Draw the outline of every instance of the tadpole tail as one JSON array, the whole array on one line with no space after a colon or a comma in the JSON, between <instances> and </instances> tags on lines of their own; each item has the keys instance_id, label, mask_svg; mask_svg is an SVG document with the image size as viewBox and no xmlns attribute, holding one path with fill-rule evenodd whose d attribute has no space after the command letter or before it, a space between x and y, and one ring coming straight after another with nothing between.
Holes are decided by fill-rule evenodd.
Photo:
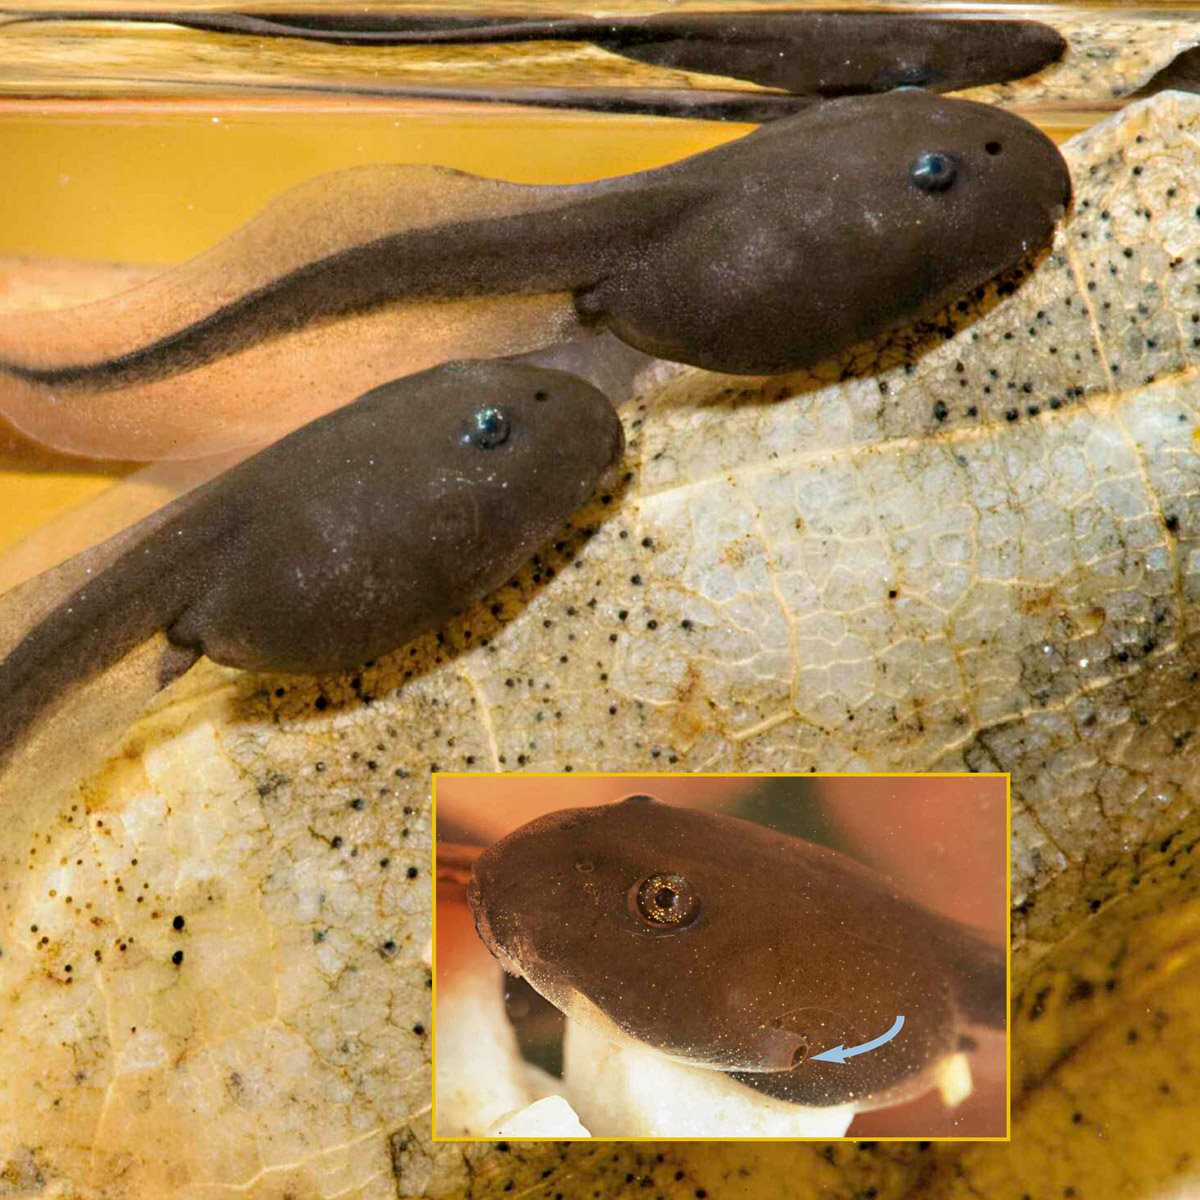
<instances>
[{"instance_id":1,"label":"tadpole tail","mask_svg":"<svg viewBox=\"0 0 1200 1200\"><path fill-rule=\"evenodd\" d=\"M604 34L605 26L594 19L567 19L491 18L467 14L457 18L448 14L427 15L283 13L189 12L178 10L91 10L79 9L15 15L8 25L37 23L93 21L166 24L212 33L307 41L346 46L467 45L544 40L587 40Z\"/></svg>"},{"instance_id":2,"label":"tadpole tail","mask_svg":"<svg viewBox=\"0 0 1200 1200\"><path fill-rule=\"evenodd\" d=\"M156 658L140 658L134 653L169 625L188 600L188 584L183 564L196 557L195 538L177 518L192 496L182 498L126 530L0 596L0 779L5 779L18 760L30 757L35 742L41 771L57 770L59 758L72 743L91 742L116 711L123 710L127 699L118 688L103 683L104 676L134 655L141 678L137 693L149 692L137 707L194 662L164 644ZM55 750L41 744L46 723L65 730L65 736L54 739Z\"/></svg>"},{"instance_id":3,"label":"tadpole tail","mask_svg":"<svg viewBox=\"0 0 1200 1200\"><path fill-rule=\"evenodd\" d=\"M0 371L26 383L61 388L122 389L184 373L248 349L264 341L404 302L569 292L588 278L579 247L596 244L596 203L570 203L570 189L521 187L442 168L421 168L414 173L418 186L440 179L485 198L497 192L496 216L464 217L449 202L443 219L422 227L382 233L368 241L339 248L258 284L200 317L109 357L71 362L24 362L5 350L21 336L11 331L0 342ZM104 321L108 307L129 305L138 295L162 292L167 274L137 290L88 307L81 320ZM275 217L270 208L228 240L245 256L258 248L247 231L262 241ZM203 278L190 284L195 291L216 268L211 252L173 270L186 290L189 269ZM68 324L73 311L53 312L40 321L69 339L74 335ZM606 204L617 223L623 207L619 198ZM394 190L399 198L405 197L404 168ZM296 194L321 186L319 180L294 190ZM0 334L5 334L10 322L0 322ZM504 211L502 204L510 202L517 211Z\"/></svg>"}]
</instances>

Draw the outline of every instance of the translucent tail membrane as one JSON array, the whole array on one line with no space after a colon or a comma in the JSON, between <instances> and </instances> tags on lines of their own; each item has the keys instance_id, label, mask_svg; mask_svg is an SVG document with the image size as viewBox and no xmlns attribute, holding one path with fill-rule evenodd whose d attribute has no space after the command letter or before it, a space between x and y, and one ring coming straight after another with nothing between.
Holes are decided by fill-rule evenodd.
<instances>
[{"instance_id":1,"label":"translucent tail membrane","mask_svg":"<svg viewBox=\"0 0 1200 1200\"><path fill-rule=\"evenodd\" d=\"M456 357L491 357L520 353L560 340L575 328L569 293L538 294L536 280L520 279L523 295L508 295L507 271L525 273L529 262L506 243L489 254L478 239L505 217L554 204L561 189L522 187L434 166L373 166L332 173L296 187L211 250L109 299L67 309L0 313L0 412L28 437L58 450L97 458L150 459L202 457L269 441L380 383ZM457 248L471 238L470 253Z\"/></svg>"}]
</instances>

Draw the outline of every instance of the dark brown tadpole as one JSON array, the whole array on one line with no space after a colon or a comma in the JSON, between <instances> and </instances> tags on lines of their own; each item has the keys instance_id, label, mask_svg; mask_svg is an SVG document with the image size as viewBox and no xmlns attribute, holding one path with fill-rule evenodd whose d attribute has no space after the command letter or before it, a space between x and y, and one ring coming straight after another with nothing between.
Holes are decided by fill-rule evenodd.
<instances>
[{"instance_id":1,"label":"dark brown tadpole","mask_svg":"<svg viewBox=\"0 0 1200 1200\"><path fill-rule=\"evenodd\" d=\"M558 36L588 41L610 51L649 64L740 79L801 96L825 98L874 93L908 85L943 92L1024 77L1060 59L1067 45L1057 29L1034 21L994 19L946 19L922 15L828 11L793 12L762 10L735 14L703 13L560 22ZM544 33L557 23L541 22Z\"/></svg>"},{"instance_id":2,"label":"dark brown tadpole","mask_svg":"<svg viewBox=\"0 0 1200 1200\"><path fill-rule=\"evenodd\" d=\"M129 655L138 644L164 631L182 669L202 654L226 665L261 671L308 674L354 668L447 623L508 578L585 503L623 455L622 423L604 394L570 375L529 365L459 361L381 387L296 431L122 535L122 553L93 573L77 558L56 569L88 581L66 593L0 660L0 762L56 699ZM85 553L103 562L110 555L103 545Z\"/></svg>"},{"instance_id":3,"label":"dark brown tadpole","mask_svg":"<svg viewBox=\"0 0 1200 1200\"><path fill-rule=\"evenodd\" d=\"M950 18L872 12L759 10L739 13L704 12L623 17L566 17L488 16L466 13L390 14L121 12L36 14L28 20L98 19L166 22L211 32L362 46L505 44L546 40L584 42L643 63L747 81L802 97L825 98L884 91L903 85L946 91L1015 79L1038 71L1059 59L1067 46L1061 34L1046 24L1025 20ZM630 87L627 104L637 106L639 89ZM558 89L569 104L572 89Z\"/></svg>"},{"instance_id":4,"label":"dark brown tadpole","mask_svg":"<svg viewBox=\"0 0 1200 1200\"><path fill-rule=\"evenodd\" d=\"M566 1014L606 1034L635 1040L690 1064L719 1070L770 1096L810 1106L880 1107L924 1090L935 1067L957 1051L964 1026L1006 1023L1006 957L1003 948L901 895L886 879L833 850L737 818L635 798L617 804L558 811L528 823L488 849L476 862L467 896L482 940L510 973L519 974ZM837 1046L861 1046L890 1028L903 1015L902 1032L875 1051L837 1063L811 1057Z\"/></svg>"},{"instance_id":5,"label":"dark brown tadpole","mask_svg":"<svg viewBox=\"0 0 1200 1200\"><path fill-rule=\"evenodd\" d=\"M72 452L142 458L184 456L197 441L210 453L282 431L344 398L346 382L414 351L436 357L429 344L486 338L490 354L519 354L578 334L580 322L652 355L721 372L766 375L804 368L939 309L1016 265L1048 242L1070 199L1070 175L1054 143L1029 123L998 108L907 89L822 103L705 152L651 170L572 186L521 186L432 167L371 167L321 177L287 195L215 249L113 300L73 309L0 316L0 410L28 435ZM302 361L308 388L290 387L292 365ZM408 326L391 332L404 313L415 314Z\"/></svg>"},{"instance_id":6,"label":"dark brown tadpole","mask_svg":"<svg viewBox=\"0 0 1200 1200\"><path fill-rule=\"evenodd\" d=\"M705 196L647 237L621 242L595 285L576 291L576 307L583 316L648 354L732 374L776 374L809 366L863 341L924 318L1017 264L1048 242L1071 200L1070 172L1054 144L1031 124L997 108L909 90L831 101L661 171L643 201L649 205L660 188Z\"/></svg>"}]
</instances>

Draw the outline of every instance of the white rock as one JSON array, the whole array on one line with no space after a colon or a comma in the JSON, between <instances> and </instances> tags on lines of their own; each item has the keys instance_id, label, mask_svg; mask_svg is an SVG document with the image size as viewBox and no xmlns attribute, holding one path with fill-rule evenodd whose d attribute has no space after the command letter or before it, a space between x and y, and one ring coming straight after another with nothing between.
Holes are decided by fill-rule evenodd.
<instances>
[{"instance_id":1,"label":"white rock","mask_svg":"<svg viewBox=\"0 0 1200 1200\"><path fill-rule=\"evenodd\" d=\"M590 1133L580 1122L575 1112L562 1096L554 1095L537 1101L525 1108L504 1115L491 1132L495 1136L509 1138L551 1137L558 1138L591 1137Z\"/></svg>"},{"instance_id":2,"label":"white rock","mask_svg":"<svg viewBox=\"0 0 1200 1200\"><path fill-rule=\"evenodd\" d=\"M524 1086L523 1069L515 1036L504 1011L499 968L492 962L473 963L473 969L455 973L452 986L440 986L437 999L436 1132L438 1137L493 1136L497 1123L527 1109L535 1096Z\"/></svg>"},{"instance_id":3,"label":"white rock","mask_svg":"<svg viewBox=\"0 0 1200 1200\"><path fill-rule=\"evenodd\" d=\"M686 1066L655 1052L630 1045L617 1046L568 1019L564 1050L566 1094L596 1137L843 1137L854 1114L854 1107L806 1108L764 1096L716 1071Z\"/></svg>"},{"instance_id":4,"label":"white rock","mask_svg":"<svg viewBox=\"0 0 1200 1200\"><path fill-rule=\"evenodd\" d=\"M948 1058L938 1071L936 1085L944 1104L950 1108L955 1108L970 1096L974 1089L973 1080L969 1060L965 1053L958 1053Z\"/></svg>"}]
</instances>

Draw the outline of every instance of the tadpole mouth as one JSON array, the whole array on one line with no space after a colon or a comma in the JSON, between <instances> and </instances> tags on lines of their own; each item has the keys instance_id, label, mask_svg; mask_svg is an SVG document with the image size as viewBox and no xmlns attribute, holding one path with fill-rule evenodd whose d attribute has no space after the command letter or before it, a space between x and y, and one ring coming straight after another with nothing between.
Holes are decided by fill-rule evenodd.
<instances>
[{"instance_id":1,"label":"tadpole mouth","mask_svg":"<svg viewBox=\"0 0 1200 1200\"><path fill-rule=\"evenodd\" d=\"M482 942L491 949L495 942L488 918L477 871L473 869L469 880L465 888L465 897L468 908L471 914L476 932Z\"/></svg>"},{"instance_id":2,"label":"tadpole mouth","mask_svg":"<svg viewBox=\"0 0 1200 1200\"><path fill-rule=\"evenodd\" d=\"M476 892L472 897L473 879L467 890L468 904L472 913L476 933L479 939L507 974L520 978L523 973L519 966L503 945L498 942L494 935L484 907Z\"/></svg>"}]
</instances>

